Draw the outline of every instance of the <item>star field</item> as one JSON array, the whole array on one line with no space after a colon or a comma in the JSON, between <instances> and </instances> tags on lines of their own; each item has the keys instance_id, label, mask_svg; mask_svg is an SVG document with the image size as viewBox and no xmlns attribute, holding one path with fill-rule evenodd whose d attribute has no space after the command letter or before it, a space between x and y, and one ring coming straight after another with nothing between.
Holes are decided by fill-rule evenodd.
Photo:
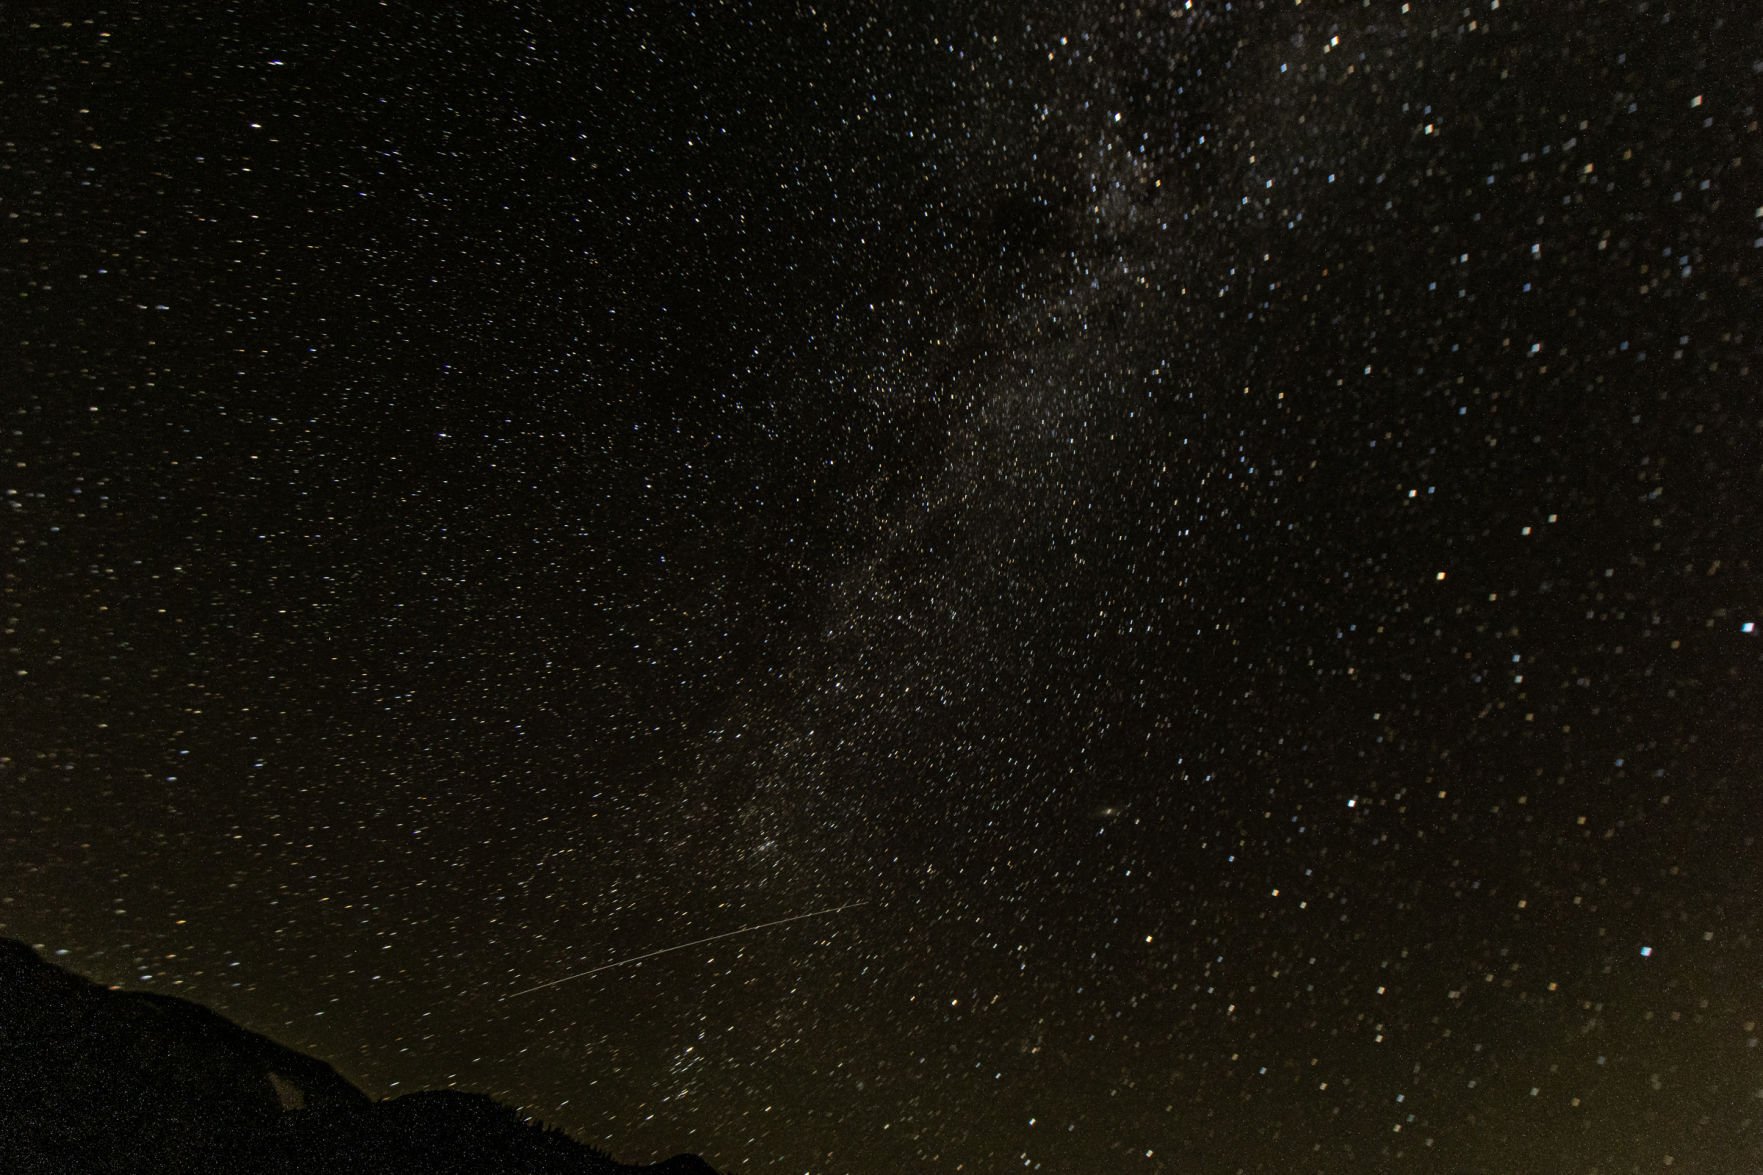
<instances>
[{"instance_id":1,"label":"star field","mask_svg":"<svg viewBox=\"0 0 1763 1175\"><path fill-rule=\"evenodd\" d=\"M72 20L28 4L0 15L0 183L7 301L0 401L0 928L99 981L181 994L330 1063L374 1095L445 1086L486 1091L632 1163L691 1149L725 1172L1737 1171L1763 1162L1760 759L1758 276L1763 259L1763 34L1738 13L1633 0L1184 0L1147 4L501 6L469 14L406 4L119 8Z\"/></svg>"}]
</instances>

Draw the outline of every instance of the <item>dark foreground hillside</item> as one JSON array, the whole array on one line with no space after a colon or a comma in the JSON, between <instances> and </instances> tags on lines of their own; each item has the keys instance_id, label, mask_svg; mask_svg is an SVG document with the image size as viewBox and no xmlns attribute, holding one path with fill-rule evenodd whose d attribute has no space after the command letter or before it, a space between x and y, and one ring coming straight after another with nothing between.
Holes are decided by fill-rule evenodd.
<instances>
[{"instance_id":1,"label":"dark foreground hillside","mask_svg":"<svg viewBox=\"0 0 1763 1175\"><path fill-rule=\"evenodd\" d=\"M637 1171L660 1175L715 1175L696 1156L680 1156L649 1167L627 1167L561 1133L531 1124L517 1111L480 1094L432 1090L374 1102L328 1065L240 1027L200 1005L164 995L109 990L44 961L22 942L0 938L0 1170L18 1174L55 1171L154 1173L252 1171L270 1173L520 1172L535 1175L601 1175Z\"/></svg>"}]
</instances>

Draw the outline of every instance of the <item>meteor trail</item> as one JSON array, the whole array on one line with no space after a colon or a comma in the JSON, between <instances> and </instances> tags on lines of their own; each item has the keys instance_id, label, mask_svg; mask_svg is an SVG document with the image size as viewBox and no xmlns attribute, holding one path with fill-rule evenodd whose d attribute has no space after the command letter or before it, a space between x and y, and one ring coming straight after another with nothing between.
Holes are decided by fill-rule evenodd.
<instances>
[{"instance_id":1,"label":"meteor trail","mask_svg":"<svg viewBox=\"0 0 1763 1175\"><path fill-rule=\"evenodd\" d=\"M713 935L608 963L514 992L499 998L505 1001L600 972L710 942L797 921L835 913L870 904L865 900L809 912Z\"/></svg>"}]
</instances>

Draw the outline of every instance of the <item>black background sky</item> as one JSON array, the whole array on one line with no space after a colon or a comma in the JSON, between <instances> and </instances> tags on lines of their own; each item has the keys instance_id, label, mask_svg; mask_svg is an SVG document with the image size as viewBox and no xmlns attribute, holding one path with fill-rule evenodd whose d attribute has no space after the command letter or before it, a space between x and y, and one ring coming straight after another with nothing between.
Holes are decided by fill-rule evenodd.
<instances>
[{"instance_id":1,"label":"black background sky","mask_svg":"<svg viewBox=\"0 0 1763 1175\"><path fill-rule=\"evenodd\" d=\"M376 1095L446 1085L492 1092L632 1162L694 1149L727 1171L1740 1171L1763 1162L1759 855L1759 264L1763 259L1763 38L1738 7L1530 0L1078 4L168 5L78 17L27 3L0 14L0 190L5 358L0 377L0 929L103 981L182 994L331 1062ZM858 900L866 906L712 943L503 1001L522 987L705 936Z\"/></svg>"}]
</instances>

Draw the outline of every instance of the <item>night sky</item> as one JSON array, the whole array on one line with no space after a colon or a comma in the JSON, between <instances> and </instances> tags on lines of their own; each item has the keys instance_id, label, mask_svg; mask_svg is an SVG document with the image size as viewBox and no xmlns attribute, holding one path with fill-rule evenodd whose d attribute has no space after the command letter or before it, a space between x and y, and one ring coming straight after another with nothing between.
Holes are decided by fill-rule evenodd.
<instances>
[{"instance_id":1,"label":"night sky","mask_svg":"<svg viewBox=\"0 0 1763 1175\"><path fill-rule=\"evenodd\" d=\"M330 1062L374 1096L449 1085L491 1093L630 1162L693 1150L728 1172L1737 1172L1763 1164L1763 411L1763 33L1744 5L1575 0L704 4L145 4L65 22L57 5L8 4L0 32L0 929L99 981L183 995ZM862 902L519 994L562 976L747 927Z\"/></svg>"}]
</instances>

